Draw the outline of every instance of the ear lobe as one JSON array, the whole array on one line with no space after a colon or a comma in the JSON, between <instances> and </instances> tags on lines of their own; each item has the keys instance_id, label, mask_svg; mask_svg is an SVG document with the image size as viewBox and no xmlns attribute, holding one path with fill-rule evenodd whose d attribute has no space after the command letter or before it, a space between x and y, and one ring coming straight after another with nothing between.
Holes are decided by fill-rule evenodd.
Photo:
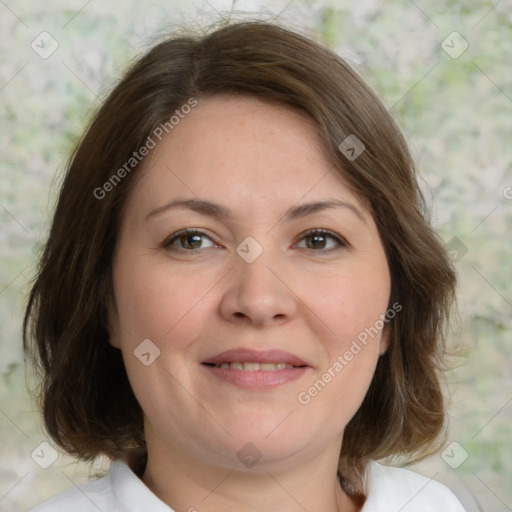
<instances>
[{"instance_id":1,"label":"ear lobe","mask_svg":"<svg viewBox=\"0 0 512 512\"><path fill-rule=\"evenodd\" d=\"M386 324L382 332L380 340L379 349L379 355L381 356L385 354L389 347L390 343L390 332L391 330L389 324Z\"/></svg>"},{"instance_id":2,"label":"ear lobe","mask_svg":"<svg viewBox=\"0 0 512 512\"><path fill-rule=\"evenodd\" d=\"M120 343L118 337L118 330L114 326L117 322L118 315L117 314L117 309L115 304L109 303L108 310L107 331L109 335L109 343L115 348L120 349Z\"/></svg>"},{"instance_id":3,"label":"ear lobe","mask_svg":"<svg viewBox=\"0 0 512 512\"><path fill-rule=\"evenodd\" d=\"M120 344L118 339L116 338L118 337L111 334L109 336L109 342L112 347L120 349Z\"/></svg>"}]
</instances>

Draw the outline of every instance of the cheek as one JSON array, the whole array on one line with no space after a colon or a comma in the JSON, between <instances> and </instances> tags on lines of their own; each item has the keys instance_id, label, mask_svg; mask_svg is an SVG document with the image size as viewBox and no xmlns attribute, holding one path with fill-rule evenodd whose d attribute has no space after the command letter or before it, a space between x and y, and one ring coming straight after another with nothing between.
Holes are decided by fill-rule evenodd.
<instances>
[{"instance_id":1,"label":"cheek","mask_svg":"<svg viewBox=\"0 0 512 512\"><path fill-rule=\"evenodd\" d=\"M299 395L299 401L313 414L324 414L326 409L330 410L331 417L336 419L332 425L346 425L360 406L371 382L379 357L382 338L383 319L388 305L390 289L390 280L386 265L381 264L361 270L355 267L323 279L322 286L309 286L308 304L321 320L316 335L323 340L326 355L313 383Z\"/></svg>"},{"instance_id":2,"label":"cheek","mask_svg":"<svg viewBox=\"0 0 512 512\"><path fill-rule=\"evenodd\" d=\"M222 276L196 272L187 272L183 269L171 270L167 262L151 262L145 257L120 259L114 269L114 286L118 315L119 342L129 379L136 395L146 412L150 415L150 409L157 404L156 415L160 406L176 400L188 401L189 397L181 395L183 389L193 389L189 364L197 359L197 341L204 336L204 327L214 308L215 295L210 292Z\"/></svg>"},{"instance_id":3,"label":"cheek","mask_svg":"<svg viewBox=\"0 0 512 512\"><path fill-rule=\"evenodd\" d=\"M360 336L364 339L364 333L370 331L374 334L377 327L379 331L382 327L382 317L385 313L388 304L390 291L390 283L387 269L368 269L365 273L356 267L324 279L322 283L307 286L307 304L316 313L324 327L324 338L332 350L344 351L352 341Z\"/></svg>"},{"instance_id":4,"label":"cheek","mask_svg":"<svg viewBox=\"0 0 512 512\"><path fill-rule=\"evenodd\" d=\"M118 314L123 336L128 333L133 342L149 338L159 345L163 345L183 339L181 335L182 331L188 333L185 338L194 338L194 328L198 328L201 323L196 320L202 309L202 299L206 291L214 285L214 279L211 284L208 276L187 276L179 271L169 272L165 265L147 263L143 258L130 260L120 261L114 272L114 287Z\"/></svg>"},{"instance_id":5,"label":"cheek","mask_svg":"<svg viewBox=\"0 0 512 512\"><path fill-rule=\"evenodd\" d=\"M188 275L182 271L169 271L169 265L150 262L144 257L118 260L113 274L115 295L118 314L118 331L120 335L120 346L128 376L133 390L146 415L157 423L163 417L168 429L178 431L177 422L172 413L176 404L188 404L190 396L182 390L193 389L190 373L186 371L196 357L194 341L200 338L208 308L213 308L206 292L219 280L203 274Z\"/></svg>"}]
</instances>

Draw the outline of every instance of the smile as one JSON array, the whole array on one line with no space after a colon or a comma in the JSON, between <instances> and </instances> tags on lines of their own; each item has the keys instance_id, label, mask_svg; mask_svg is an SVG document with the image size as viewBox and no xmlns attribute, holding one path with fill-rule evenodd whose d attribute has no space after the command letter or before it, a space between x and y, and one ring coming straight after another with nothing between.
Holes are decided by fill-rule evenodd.
<instances>
[{"instance_id":1,"label":"smile","mask_svg":"<svg viewBox=\"0 0 512 512\"><path fill-rule=\"evenodd\" d=\"M294 365L284 362L269 363L249 362L222 362L224 363L214 364L208 364L217 368L229 368L237 370L254 371L272 371L288 369L294 368Z\"/></svg>"},{"instance_id":2,"label":"smile","mask_svg":"<svg viewBox=\"0 0 512 512\"><path fill-rule=\"evenodd\" d=\"M296 380L313 368L297 355L280 350L268 350L258 351L251 349L241 348L226 351L204 360L201 365L216 381L222 381L244 389L256 391L268 390Z\"/></svg>"}]
</instances>

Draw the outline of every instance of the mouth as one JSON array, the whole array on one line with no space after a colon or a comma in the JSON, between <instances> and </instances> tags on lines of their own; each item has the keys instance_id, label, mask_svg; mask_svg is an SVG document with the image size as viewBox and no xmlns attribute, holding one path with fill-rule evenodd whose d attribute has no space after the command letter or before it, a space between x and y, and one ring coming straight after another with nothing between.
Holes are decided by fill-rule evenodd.
<instances>
[{"instance_id":1,"label":"mouth","mask_svg":"<svg viewBox=\"0 0 512 512\"><path fill-rule=\"evenodd\" d=\"M251 349L235 349L218 354L201 362L202 366L217 378L245 389L267 389L287 383L302 376L311 366L294 354L279 350L256 351Z\"/></svg>"},{"instance_id":2,"label":"mouth","mask_svg":"<svg viewBox=\"0 0 512 512\"><path fill-rule=\"evenodd\" d=\"M268 363L258 362L238 361L233 362L224 362L216 364L212 363L202 363L208 366L218 368L229 368L237 370L252 371L272 371L295 368L300 368L305 366L296 366L289 363L283 362Z\"/></svg>"},{"instance_id":3,"label":"mouth","mask_svg":"<svg viewBox=\"0 0 512 512\"><path fill-rule=\"evenodd\" d=\"M272 371L304 367L310 366L306 362L294 354L280 350L272 350L258 351L251 349L233 349L218 354L202 362L202 364L212 367L221 368L230 368L238 370L253 371Z\"/></svg>"}]
</instances>

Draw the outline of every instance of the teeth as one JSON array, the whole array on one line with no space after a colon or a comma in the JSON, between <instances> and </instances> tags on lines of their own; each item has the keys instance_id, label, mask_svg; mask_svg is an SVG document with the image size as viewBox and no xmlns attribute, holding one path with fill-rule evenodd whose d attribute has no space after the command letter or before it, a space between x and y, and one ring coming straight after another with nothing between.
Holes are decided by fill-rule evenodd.
<instances>
[{"instance_id":1,"label":"teeth","mask_svg":"<svg viewBox=\"0 0 512 512\"><path fill-rule=\"evenodd\" d=\"M263 370L269 371L280 370L287 368L293 368L293 365L284 363L261 363L260 365L260 369Z\"/></svg>"},{"instance_id":2,"label":"teeth","mask_svg":"<svg viewBox=\"0 0 512 512\"><path fill-rule=\"evenodd\" d=\"M294 367L292 364L282 362L274 363L243 362L234 362L230 363L222 363L216 367L220 368L230 368L238 370L253 371L273 371L277 370L290 369Z\"/></svg>"}]
</instances>

